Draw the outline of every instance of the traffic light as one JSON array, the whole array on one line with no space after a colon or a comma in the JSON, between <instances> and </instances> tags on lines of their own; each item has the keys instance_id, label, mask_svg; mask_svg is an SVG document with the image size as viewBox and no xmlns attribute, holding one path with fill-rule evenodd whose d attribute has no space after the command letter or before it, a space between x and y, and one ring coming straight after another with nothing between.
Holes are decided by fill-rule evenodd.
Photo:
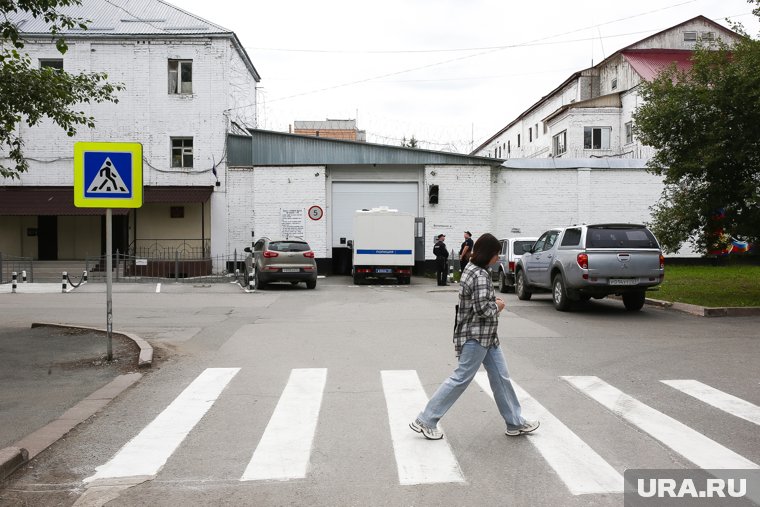
<instances>
[{"instance_id":1,"label":"traffic light","mask_svg":"<svg viewBox=\"0 0 760 507\"><path fill-rule=\"evenodd\" d=\"M439 185L434 184L429 186L429 204L438 204L439 200Z\"/></svg>"}]
</instances>

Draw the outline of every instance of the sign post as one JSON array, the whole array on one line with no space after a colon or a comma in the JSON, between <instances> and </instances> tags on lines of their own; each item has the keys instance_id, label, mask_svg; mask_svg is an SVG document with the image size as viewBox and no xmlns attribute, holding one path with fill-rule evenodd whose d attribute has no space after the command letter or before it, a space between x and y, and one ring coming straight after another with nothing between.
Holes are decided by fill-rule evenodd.
<instances>
[{"instance_id":1,"label":"sign post","mask_svg":"<svg viewBox=\"0 0 760 507\"><path fill-rule=\"evenodd\" d=\"M142 145L137 143L85 142L76 142L74 148L74 203L76 207L91 208L106 208L106 265L107 299L106 304L107 360L112 362L112 335L113 323L112 300L113 256L112 247L112 208L140 208L143 202Z\"/></svg>"}]
</instances>

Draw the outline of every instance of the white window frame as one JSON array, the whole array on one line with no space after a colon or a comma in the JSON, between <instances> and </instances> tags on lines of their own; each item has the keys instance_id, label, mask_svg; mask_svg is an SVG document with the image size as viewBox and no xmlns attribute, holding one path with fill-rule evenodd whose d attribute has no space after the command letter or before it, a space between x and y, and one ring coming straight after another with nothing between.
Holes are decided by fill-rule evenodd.
<instances>
[{"instance_id":1,"label":"white window frame","mask_svg":"<svg viewBox=\"0 0 760 507\"><path fill-rule=\"evenodd\" d=\"M701 40L706 41L711 41L711 42L715 40L715 33L711 31L706 31L708 32L701 32Z\"/></svg>"},{"instance_id":2,"label":"white window frame","mask_svg":"<svg viewBox=\"0 0 760 507\"><path fill-rule=\"evenodd\" d=\"M683 38L684 42L697 42L698 32L694 31L686 31L684 32L683 33Z\"/></svg>"},{"instance_id":3,"label":"white window frame","mask_svg":"<svg viewBox=\"0 0 760 507\"><path fill-rule=\"evenodd\" d=\"M171 150L171 168L192 168L194 159L193 138L191 137L172 137L170 142ZM186 157L189 157L189 166L188 161ZM179 146L175 146L178 142ZM178 155L178 159L174 158Z\"/></svg>"},{"instance_id":4,"label":"white window frame","mask_svg":"<svg viewBox=\"0 0 760 507\"><path fill-rule=\"evenodd\" d=\"M174 59L168 59L168 94L193 94L192 79L192 60Z\"/></svg>"},{"instance_id":5,"label":"white window frame","mask_svg":"<svg viewBox=\"0 0 760 507\"><path fill-rule=\"evenodd\" d=\"M63 71L64 67L64 63L62 58L39 58L39 69L46 68L51 68L59 71Z\"/></svg>"},{"instance_id":6,"label":"white window frame","mask_svg":"<svg viewBox=\"0 0 760 507\"><path fill-rule=\"evenodd\" d=\"M557 134L552 137L552 148L554 156L560 156L567 152L567 130L564 130Z\"/></svg>"},{"instance_id":7,"label":"white window frame","mask_svg":"<svg viewBox=\"0 0 760 507\"><path fill-rule=\"evenodd\" d=\"M630 121L625 123L625 143L627 144L631 144L634 142L633 137L633 123L634 122Z\"/></svg>"},{"instance_id":8,"label":"white window frame","mask_svg":"<svg viewBox=\"0 0 760 507\"><path fill-rule=\"evenodd\" d=\"M589 126L591 127L584 127L584 150L609 150L611 145L611 127ZM599 147L595 147L594 140L595 137L594 132L599 130ZM587 131L591 133L590 143L587 143Z\"/></svg>"}]
</instances>

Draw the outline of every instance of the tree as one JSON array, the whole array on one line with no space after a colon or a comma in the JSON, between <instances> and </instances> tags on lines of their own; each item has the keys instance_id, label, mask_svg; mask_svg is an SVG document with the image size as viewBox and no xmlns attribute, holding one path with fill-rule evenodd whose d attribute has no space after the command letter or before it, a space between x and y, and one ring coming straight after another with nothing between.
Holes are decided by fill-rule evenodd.
<instances>
[{"instance_id":1,"label":"tree","mask_svg":"<svg viewBox=\"0 0 760 507\"><path fill-rule=\"evenodd\" d=\"M645 102L634 114L635 132L642 143L656 148L657 152L648 163L650 172L664 177L665 188L658 203L652 207L654 221L650 224L666 251L677 252L684 242L689 242L701 252L711 251L721 239L729 236L740 237L755 243L760 239L760 71L760 42L747 36L740 26L734 26L743 38L731 48L718 40L717 48L699 44L693 55L693 66L687 71L679 71L673 66L663 71L652 81L641 84L641 95ZM749 0L758 5L754 12L760 16L760 0Z\"/></svg>"},{"instance_id":2,"label":"tree","mask_svg":"<svg viewBox=\"0 0 760 507\"><path fill-rule=\"evenodd\" d=\"M88 21L58 12L61 8L80 4L82 0L0 0L0 104L0 158L0 176L14 178L28 170L28 163L23 154L23 141L18 132L18 127L22 121L31 127L48 117L71 137L76 134L78 125L94 128L95 118L75 109L78 104L107 101L117 103L116 92L124 89L123 85L107 83L107 73L87 73L73 74L58 69L34 67L30 56L23 52L24 42L17 23L22 13L43 20L48 23L58 51L63 55L68 48L64 38L60 34L64 30L76 27L86 30Z\"/></svg>"},{"instance_id":3,"label":"tree","mask_svg":"<svg viewBox=\"0 0 760 507\"><path fill-rule=\"evenodd\" d=\"M401 144L402 147L414 148L418 148L418 139L417 141L413 134L407 141L406 137L403 138Z\"/></svg>"}]
</instances>

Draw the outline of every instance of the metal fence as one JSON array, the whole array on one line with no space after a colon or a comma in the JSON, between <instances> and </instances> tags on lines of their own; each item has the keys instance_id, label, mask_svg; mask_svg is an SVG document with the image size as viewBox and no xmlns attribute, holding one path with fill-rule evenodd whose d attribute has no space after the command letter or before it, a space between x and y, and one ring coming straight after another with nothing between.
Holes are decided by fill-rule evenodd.
<instances>
[{"instance_id":1,"label":"metal fence","mask_svg":"<svg viewBox=\"0 0 760 507\"><path fill-rule=\"evenodd\" d=\"M26 271L27 281L32 282L34 281L34 261L32 257L20 257L7 255L0 252L0 283L10 283L12 279L12 273L16 271L18 278L18 282L22 281L22 273Z\"/></svg>"},{"instance_id":2,"label":"metal fence","mask_svg":"<svg viewBox=\"0 0 760 507\"><path fill-rule=\"evenodd\" d=\"M125 255L118 252L114 255L112 266L113 270L112 277L113 282L161 282L204 283L226 283L236 282L245 287L247 283L247 254L239 254L198 257L188 256L175 250L172 255L146 256ZM90 281L100 282L106 280L106 256L86 258L86 266Z\"/></svg>"},{"instance_id":3,"label":"metal fence","mask_svg":"<svg viewBox=\"0 0 760 507\"><path fill-rule=\"evenodd\" d=\"M183 259L198 259L210 257L210 239L138 239L131 243L126 254L139 258L166 258L173 259L178 256Z\"/></svg>"}]
</instances>

